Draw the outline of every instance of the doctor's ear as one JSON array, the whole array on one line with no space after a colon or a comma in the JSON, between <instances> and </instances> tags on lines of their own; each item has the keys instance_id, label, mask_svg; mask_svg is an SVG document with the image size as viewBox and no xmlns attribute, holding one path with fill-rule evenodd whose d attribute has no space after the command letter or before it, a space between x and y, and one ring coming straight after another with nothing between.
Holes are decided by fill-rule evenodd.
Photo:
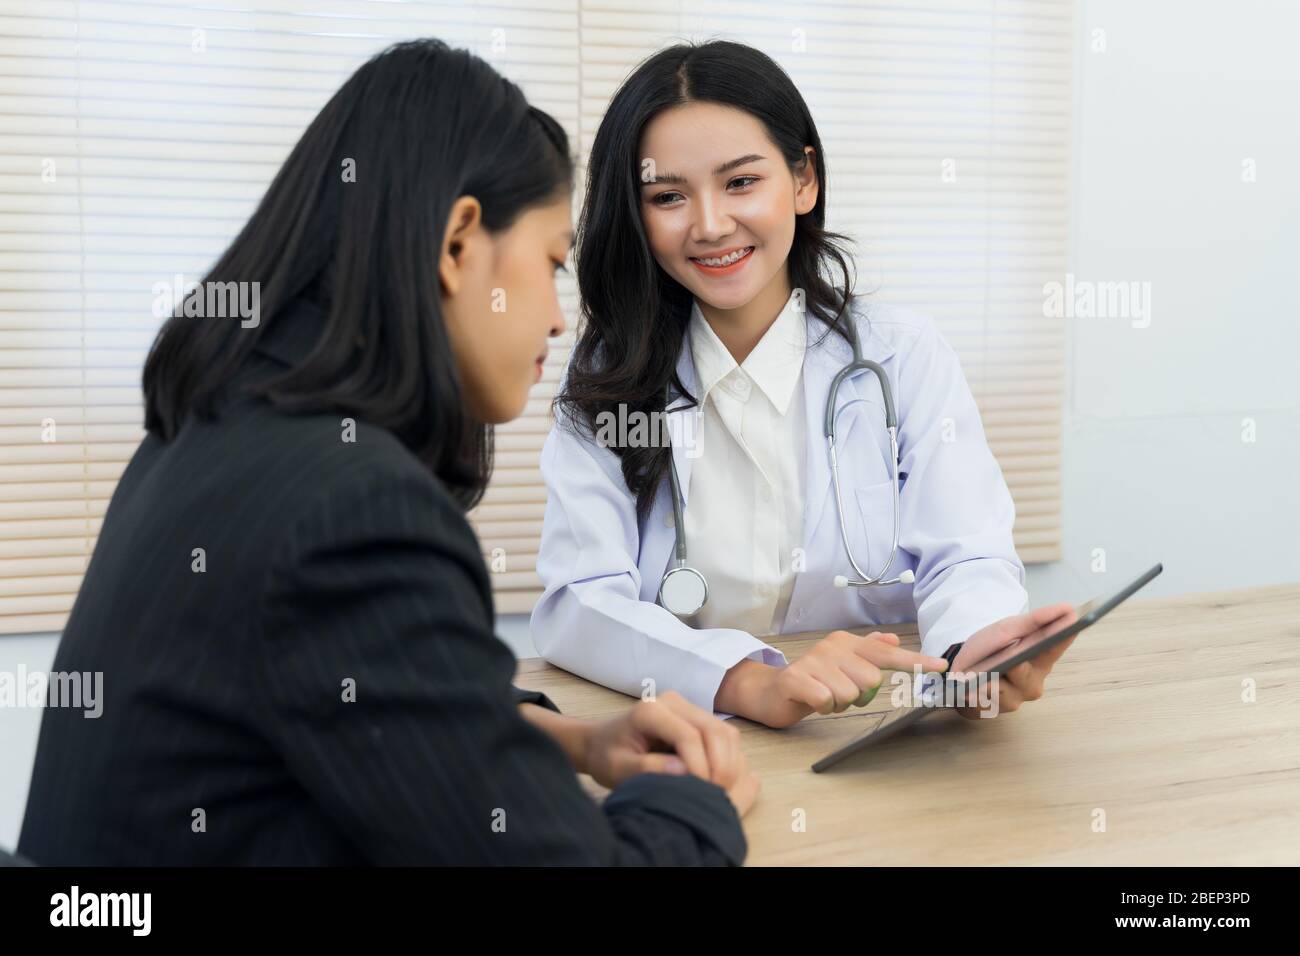
<instances>
[{"instance_id":1,"label":"doctor's ear","mask_svg":"<svg viewBox=\"0 0 1300 956\"><path fill-rule=\"evenodd\" d=\"M798 216L808 213L815 207L819 193L819 185L816 153L812 146L806 146L802 162L793 169L795 184L795 211Z\"/></svg>"}]
</instances>

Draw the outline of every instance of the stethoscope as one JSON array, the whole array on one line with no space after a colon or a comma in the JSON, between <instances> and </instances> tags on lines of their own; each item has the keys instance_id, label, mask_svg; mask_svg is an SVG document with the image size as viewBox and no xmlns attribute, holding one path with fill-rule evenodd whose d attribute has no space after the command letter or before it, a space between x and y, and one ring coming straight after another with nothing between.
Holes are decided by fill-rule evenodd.
<instances>
[{"instance_id":1,"label":"stethoscope","mask_svg":"<svg viewBox=\"0 0 1300 956\"><path fill-rule=\"evenodd\" d=\"M895 560L900 532L899 477L899 461L896 413L891 389L883 368L876 362L863 358L855 328L850 321L848 328L853 350L853 361L838 372L831 382L825 412L824 435L827 442L838 520L846 555L858 578L854 580L839 574L833 579L836 588L886 586L912 582L916 579L910 569L891 579L883 579ZM885 409L885 421L890 440L893 484L893 532L889 557L880 573L873 576L862 569L853 554L845 521L835 442L837 393L845 379L862 369L872 371L879 382ZM675 533L674 565L665 572L661 580L658 597L659 603L677 617L688 617L700 612L708 599L708 585L703 573L688 564L680 483L670 446L669 451L669 473ZM845 403L845 407L865 400L861 398Z\"/></svg>"}]
</instances>

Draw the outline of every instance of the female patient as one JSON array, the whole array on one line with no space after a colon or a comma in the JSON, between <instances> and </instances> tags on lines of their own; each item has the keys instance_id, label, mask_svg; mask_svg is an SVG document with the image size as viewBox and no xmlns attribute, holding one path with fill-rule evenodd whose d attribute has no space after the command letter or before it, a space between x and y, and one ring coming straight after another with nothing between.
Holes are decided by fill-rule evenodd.
<instances>
[{"instance_id":1,"label":"female patient","mask_svg":"<svg viewBox=\"0 0 1300 956\"><path fill-rule=\"evenodd\" d=\"M147 436L119 481L53 669L103 673L103 716L50 708L45 712L19 850L39 864L740 863L746 849L738 820L757 792L733 730L671 693L599 725L562 717L543 696L512 691L513 656L495 637L488 574L463 512L482 494L491 463L491 425L518 416L541 369L548 338L564 329L553 278L570 248L571 161L562 129L480 59L432 40L400 44L361 67L309 126L246 227L204 281L260 283L258 321L176 314L160 332L144 369ZM583 793L575 769L615 788L601 809Z\"/></svg>"}]
</instances>

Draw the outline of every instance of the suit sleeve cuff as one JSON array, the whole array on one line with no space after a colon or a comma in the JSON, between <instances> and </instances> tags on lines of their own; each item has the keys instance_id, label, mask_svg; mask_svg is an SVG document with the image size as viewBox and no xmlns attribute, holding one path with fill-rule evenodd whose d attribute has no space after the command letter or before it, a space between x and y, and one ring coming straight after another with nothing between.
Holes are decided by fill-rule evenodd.
<instances>
[{"instance_id":1,"label":"suit sleeve cuff","mask_svg":"<svg viewBox=\"0 0 1300 956\"><path fill-rule=\"evenodd\" d=\"M740 820L734 806L721 787L697 777L643 773L630 778L613 790L603 804L604 813L613 815L630 810L646 812L672 820L684 826L717 849L731 866L742 865L747 852L747 844Z\"/></svg>"},{"instance_id":2,"label":"suit sleeve cuff","mask_svg":"<svg viewBox=\"0 0 1300 956\"><path fill-rule=\"evenodd\" d=\"M544 694L540 692L523 690L512 686L512 692L515 704L531 703L557 713L561 713L558 707Z\"/></svg>"}]
</instances>

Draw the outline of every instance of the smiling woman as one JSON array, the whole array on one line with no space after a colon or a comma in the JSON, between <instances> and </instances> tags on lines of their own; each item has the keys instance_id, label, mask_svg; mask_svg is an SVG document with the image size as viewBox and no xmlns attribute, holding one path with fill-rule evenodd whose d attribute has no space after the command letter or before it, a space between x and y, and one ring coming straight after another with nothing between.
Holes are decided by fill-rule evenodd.
<instances>
[{"instance_id":1,"label":"smiling woman","mask_svg":"<svg viewBox=\"0 0 1300 956\"><path fill-rule=\"evenodd\" d=\"M825 231L827 159L809 109L789 76L764 52L732 41L661 49L636 68L615 94L594 139L576 258L586 317L541 459L548 495L537 569L546 589L531 618L533 642L544 657L565 669L632 695L647 681L679 691L697 705L784 728L815 712L836 713L872 697L884 668L940 671L980 635L1010 639L1029 626L1023 566L1012 542L1014 507L960 364L930 317L856 295L839 239ZM601 441L596 426L622 408L699 421L698 449ZM922 653L906 651L884 630L862 636L840 628L881 627L916 616L923 633ZM833 631L793 663L763 636L815 629ZM1043 672L1010 676L998 702L1004 712L1041 695Z\"/></svg>"},{"instance_id":2,"label":"smiling woman","mask_svg":"<svg viewBox=\"0 0 1300 956\"><path fill-rule=\"evenodd\" d=\"M802 290L802 306L828 329L843 335L851 279L846 238L825 229L825 156L808 107L785 73L768 57L742 44L719 41L692 47L675 46L645 60L613 98L593 141L585 205L578 235L579 281L586 323L557 403L576 423L594 424L599 413L622 406L648 413L661 410L670 383L687 405L697 402L676 376L676 359L696 299L711 317L743 306L745 313L776 315L794 288ZM630 447L616 450L625 482L636 497L638 514L644 517L667 474L670 452L664 447ZM645 246L620 240L626 235L645 235ZM639 195L639 209L622 201L628 195ZM739 253L742 257L725 265L718 260ZM617 274L618 283L600 279Z\"/></svg>"},{"instance_id":3,"label":"smiling woman","mask_svg":"<svg viewBox=\"0 0 1300 956\"><path fill-rule=\"evenodd\" d=\"M714 330L740 363L747 357L759 337L753 332L766 324L753 318L774 316L789 297L792 283L785 266L794 243L797 218L812 211L821 192L815 150L807 145L793 162L773 160L779 153L762 121L744 110L721 102L687 102L659 113L646 124L638 150L645 156L671 157L675 170L642 183L642 218L653 256L664 270L691 292ZM713 167L713 158L728 151L744 154Z\"/></svg>"}]
</instances>

